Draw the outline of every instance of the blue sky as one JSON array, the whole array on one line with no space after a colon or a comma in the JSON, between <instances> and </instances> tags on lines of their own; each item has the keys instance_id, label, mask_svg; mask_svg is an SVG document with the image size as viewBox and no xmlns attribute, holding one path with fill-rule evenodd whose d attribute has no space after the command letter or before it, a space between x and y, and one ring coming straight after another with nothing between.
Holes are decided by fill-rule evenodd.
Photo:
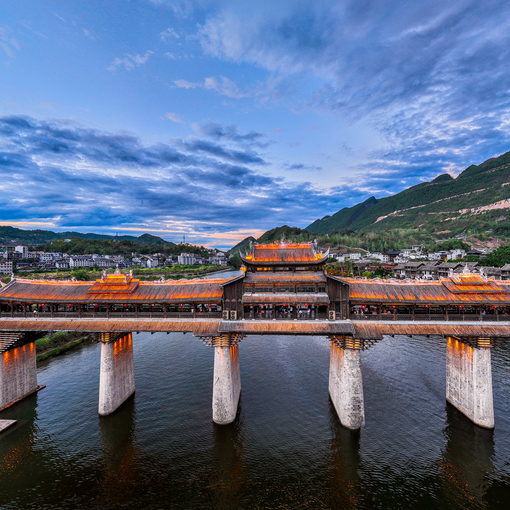
<instances>
[{"instance_id":1,"label":"blue sky","mask_svg":"<svg viewBox=\"0 0 510 510\"><path fill-rule=\"evenodd\" d=\"M445 172L455 174L469 165L510 150L510 3L503 1L455 1L351 0L347 1L101 0L5 0L0 3L0 160L1 184L0 223L29 228L129 233L151 232L173 241L182 240L225 248L245 237L284 224L304 227L317 218L372 196L383 197Z\"/></svg>"}]
</instances>

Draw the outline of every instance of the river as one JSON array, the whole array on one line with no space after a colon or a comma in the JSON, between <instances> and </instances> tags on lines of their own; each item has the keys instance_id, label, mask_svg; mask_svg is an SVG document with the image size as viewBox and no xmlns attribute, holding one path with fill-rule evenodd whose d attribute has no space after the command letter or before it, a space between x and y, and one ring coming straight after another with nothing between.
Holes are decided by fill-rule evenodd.
<instances>
[{"instance_id":1,"label":"river","mask_svg":"<svg viewBox=\"0 0 510 510\"><path fill-rule=\"evenodd\" d=\"M0 437L0 509L109 509L212 508L216 509L267 508L284 509L361 508L395 509L510 508L510 345L498 345L492 350L496 428L493 432L477 428L445 403L445 343L441 338L388 337L362 353L365 400L366 426L358 433L341 428L327 396L329 345L324 337L256 336L245 338L240 345L242 389L239 417L233 425L218 427L211 422L213 351L189 334L134 334L136 393L115 415L101 419L97 414L100 345L89 345L45 363L38 370L38 381L48 387L0 414L0 418L20 419L20 423Z\"/></svg>"}]
</instances>

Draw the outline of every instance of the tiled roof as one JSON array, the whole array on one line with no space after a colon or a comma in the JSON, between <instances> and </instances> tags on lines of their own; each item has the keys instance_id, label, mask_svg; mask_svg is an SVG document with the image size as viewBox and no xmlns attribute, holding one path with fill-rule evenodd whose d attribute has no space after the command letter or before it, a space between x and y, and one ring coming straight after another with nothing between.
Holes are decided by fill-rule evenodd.
<instances>
[{"instance_id":1,"label":"tiled roof","mask_svg":"<svg viewBox=\"0 0 510 510\"><path fill-rule=\"evenodd\" d=\"M316 253L311 243L272 243L274 244L254 245L251 253L242 257L244 262L250 264L279 264L318 263L322 262L327 258L327 254Z\"/></svg>"}]
</instances>

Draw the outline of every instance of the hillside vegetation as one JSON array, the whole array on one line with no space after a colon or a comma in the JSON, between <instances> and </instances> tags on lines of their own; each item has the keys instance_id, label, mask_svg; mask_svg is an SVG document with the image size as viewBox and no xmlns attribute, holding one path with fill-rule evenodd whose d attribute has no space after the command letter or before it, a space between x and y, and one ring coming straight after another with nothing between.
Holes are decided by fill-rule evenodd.
<instances>
[{"instance_id":1,"label":"hillside vegetation","mask_svg":"<svg viewBox=\"0 0 510 510\"><path fill-rule=\"evenodd\" d=\"M61 239L77 239L123 241L129 241L138 244L157 246L175 246L173 242L166 241L160 237L149 234L143 234L139 236L123 235L117 236L104 234L88 233L83 233L71 231L65 232L55 232L47 230L26 230L9 226L0 226L0 243L6 243L32 245L38 245Z\"/></svg>"},{"instance_id":2,"label":"hillside vegetation","mask_svg":"<svg viewBox=\"0 0 510 510\"><path fill-rule=\"evenodd\" d=\"M128 240L106 239L91 239L73 238L69 240L58 239L36 247L38 250L42 250L48 252L61 252L73 255L93 254L106 255L122 255L128 257L133 253L143 254L162 253L166 255L175 255L183 252L194 253L199 253L205 256L209 252L204 248L188 244L177 244L166 242L163 244L146 244Z\"/></svg>"},{"instance_id":3,"label":"hillside vegetation","mask_svg":"<svg viewBox=\"0 0 510 510\"><path fill-rule=\"evenodd\" d=\"M474 237L480 240L498 239L503 240L510 239L510 151L498 157L490 159L480 165L471 165L454 179L447 174L441 175L432 181L413 186L395 195L380 199L373 197L355 206L342 209L334 214L315 221L305 229L310 232L318 234L345 233L383 233L388 236L390 231L414 230L422 233L429 238Z\"/></svg>"}]
</instances>

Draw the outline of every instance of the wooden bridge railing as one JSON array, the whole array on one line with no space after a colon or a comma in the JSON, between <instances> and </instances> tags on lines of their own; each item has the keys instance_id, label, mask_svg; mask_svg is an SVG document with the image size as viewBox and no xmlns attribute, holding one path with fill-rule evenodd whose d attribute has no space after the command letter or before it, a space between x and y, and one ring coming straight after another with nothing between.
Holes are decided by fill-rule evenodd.
<instances>
[{"instance_id":1,"label":"wooden bridge railing","mask_svg":"<svg viewBox=\"0 0 510 510\"><path fill-rule=\"evenodd\" d=\"M186 319L203 318L222 319L222 312L176 312L154 311L149 312L99 311L81 312L77 311L43 312L34 312L30 311L22 312L4 312L0 312L0 318L24 318L28 319L47 318L112 318L123 318ZM510 314L451 314L404 314L392 313L390 314L350 314L349 319L356 321L434 321L438 322L449 321L466 321L475 322L479 321L492 322L510 322ZM240 315L239 320L298 320L302 321L327 320L326 314L320 313L315 313L308 315L286 314L245 314L244 318Z\"/></svg>"}]
</instances>

